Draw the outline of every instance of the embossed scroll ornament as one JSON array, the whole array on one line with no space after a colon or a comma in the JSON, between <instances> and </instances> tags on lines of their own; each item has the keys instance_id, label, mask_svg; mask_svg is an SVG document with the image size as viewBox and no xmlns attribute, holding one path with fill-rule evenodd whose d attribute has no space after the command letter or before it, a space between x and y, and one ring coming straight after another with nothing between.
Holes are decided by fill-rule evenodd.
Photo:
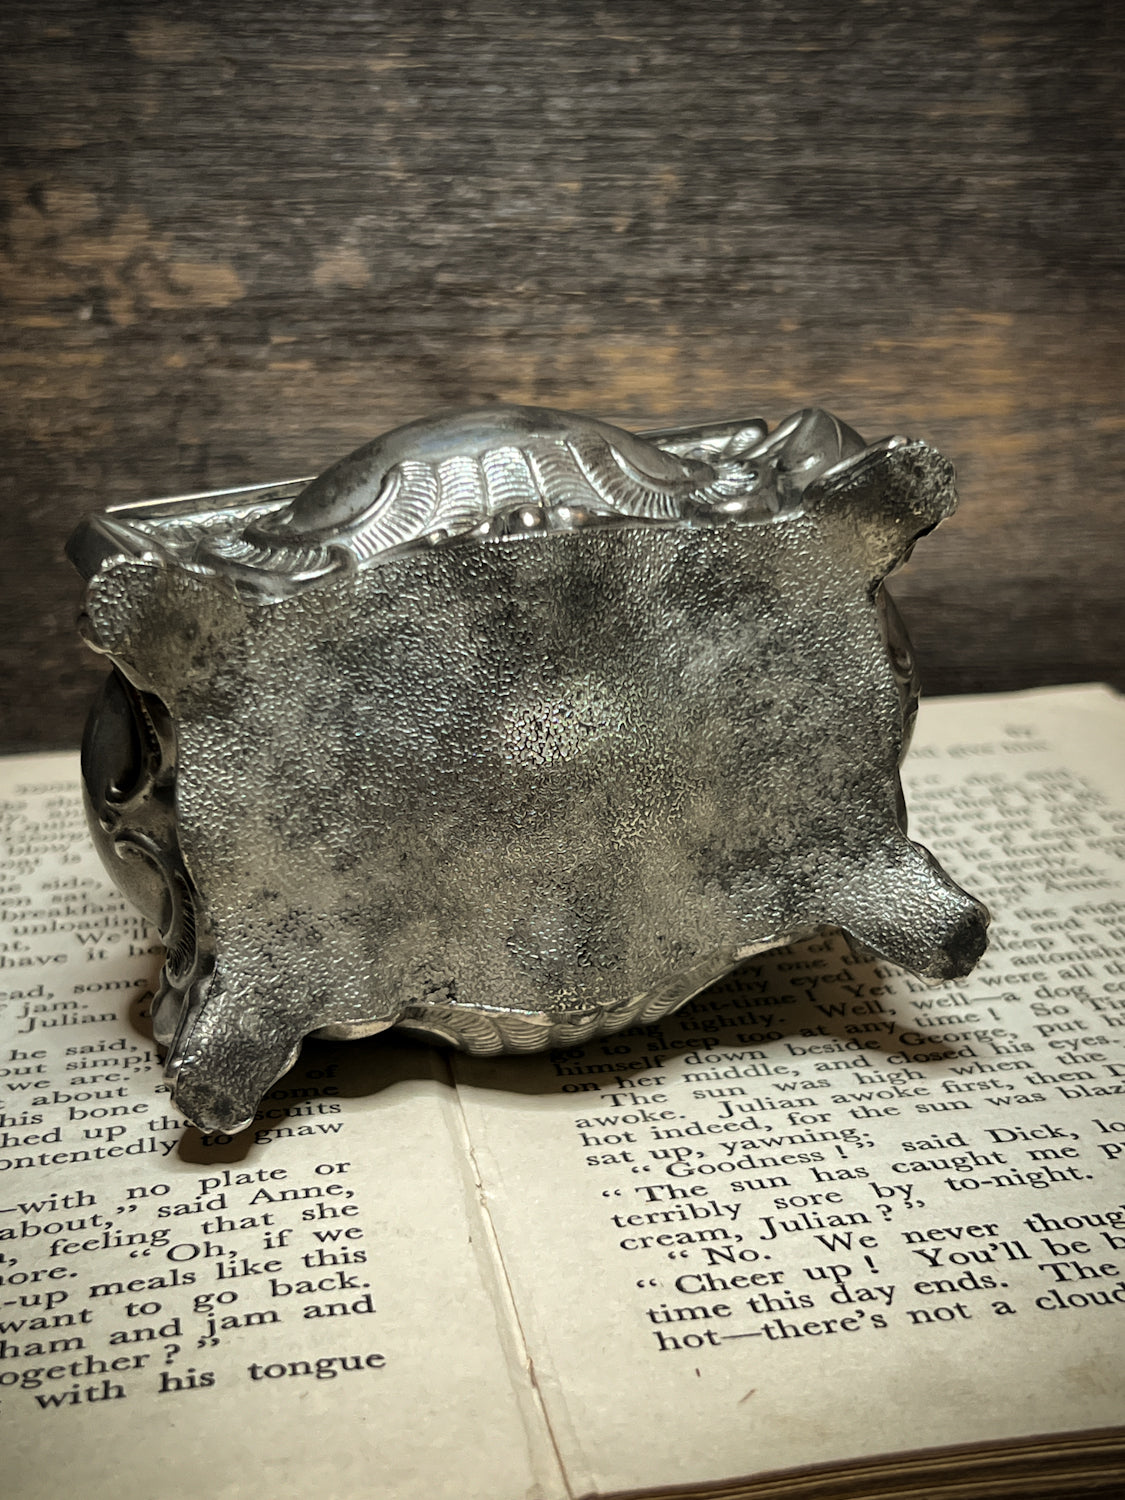
<instances>
[{"instance_id":1,"label":"embossed scroll ornament","mask_svg":"<svg viewBox=\"0 0 1125 1500\"><path fill-rule=\"evenodd\" d=\"M404 426L360 449L309 483L116 508L89 519L71 540L71 556L87 581L84 637L114 665L84 742L84 774L93 836L111 875L161 931L167 954L152 1017L180 1111L202 1129L238 1130L308 1036L362 1037L396 1025L478 1054L566 1046L669 1014L750 955L835 924L882 956L934 982L966 974L985 948L987 915L907 834L898 770L917 703L910 649L881 581L955 505L951 465L924 443L894 438L870 445L827 412L802 411L773 431L753 420L634 435L580 415L503 405Z\"/></svg>"}]
</instances>

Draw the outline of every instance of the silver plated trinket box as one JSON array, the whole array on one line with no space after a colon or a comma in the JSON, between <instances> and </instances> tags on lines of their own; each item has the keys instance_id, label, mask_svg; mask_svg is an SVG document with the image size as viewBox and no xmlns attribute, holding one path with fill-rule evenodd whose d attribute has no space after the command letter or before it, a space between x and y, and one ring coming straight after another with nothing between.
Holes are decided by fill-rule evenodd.
<instances>
[{"instance_id":1,"label":"silver plated trinket box","mask_svg":"<svg viewBox=\"0 0 1125 1500\"><path fill-rule=\"evenodd\" d=\"M581 415L503 405L403 426L358 450L312 481L112 508L83 523L69 550L87 585L83 635L114 667L86 730L83 770L92 835L114 880L160 930L167 952L152 1016L179 1110L202 1129L239 1130L309 1035L360 1038L395 1025L478 1054L566 1046L666 1015L749 956L831 925L911 972L935 982L967 974L985 947L987 915L907 833L898 772L918 699L909 647L882 580L956 504L951 465L924 443L894 437L871 445L825 411L801 411L774 430L753 419L635 435Z\"/></svg>"}]
</instances>

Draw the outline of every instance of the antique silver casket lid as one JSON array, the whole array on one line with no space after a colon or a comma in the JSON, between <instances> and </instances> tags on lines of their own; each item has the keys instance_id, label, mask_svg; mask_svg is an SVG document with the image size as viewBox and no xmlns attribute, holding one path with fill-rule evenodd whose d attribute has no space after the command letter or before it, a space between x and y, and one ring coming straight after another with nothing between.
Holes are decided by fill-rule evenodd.
<instances>
[{"instance_id":1,"label":"antique silver casket lid","mask_svg":"<svg viewBox=\"0 0 1125 1500\"><path fill-rule=\"evenodd\" d=\"M910 971L935 981L968 973L985 946L987 916L906 833L898 771L917 701L908 644L880 583L955 505L951 466L924 443L895 438L871 445L824 411L800 412L773 431L752 420L636 435L582 416L512 405L414 423L365 446L310 483L115 508L85 522L69 552L87 581L84 635L115 667L87 729L83 768L92 831L108 870L160 930L168 952L153 1016L180 1111L203 1129L240 1129L308 1034L356 1038L396 1025L477 1053L564 1046L667 1014L748 956L831 924Z\"/></svg>"}]
</instances>

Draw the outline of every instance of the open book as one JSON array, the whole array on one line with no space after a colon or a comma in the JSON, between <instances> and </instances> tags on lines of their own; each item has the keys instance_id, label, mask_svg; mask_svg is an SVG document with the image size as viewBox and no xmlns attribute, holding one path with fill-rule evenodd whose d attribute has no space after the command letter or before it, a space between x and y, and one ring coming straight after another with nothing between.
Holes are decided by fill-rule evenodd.
<instances>
[{"instance_id":1,"label":"open book","mask_svg":"<svg viewBox=\"0 0 1125 1500\"><path fill-rule=\"evenodd\" d=\"M500 1500L704 1492L733 1496L1120 1494L1125 1482L1125 843L1121 702L1100 688L925 703L905 776L914 832L994 914L992 949L970 980L932 990L883 963L857 959L838 933L761 957L663 1023L538 1058L471 1060L384 1038L306 1045L299 1066L270 1092L253 1127L233 1139L186 1132L170 1107L144 1017L161 950L103 875L85 837L74 756L40 756L0 762L0 1451L10 1500L132 1496Z\"/></svg>"}]
</instances>

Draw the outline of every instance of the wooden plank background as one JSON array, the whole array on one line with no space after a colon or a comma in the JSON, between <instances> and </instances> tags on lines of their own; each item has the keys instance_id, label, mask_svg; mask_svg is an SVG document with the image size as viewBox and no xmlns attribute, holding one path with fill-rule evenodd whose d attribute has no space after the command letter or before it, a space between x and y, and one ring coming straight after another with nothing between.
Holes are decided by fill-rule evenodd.
<instances>
[{"instance_id":1,"label":"wooden plank background","mask_svg":"<svg viewBox=\"0 0 1125 1500\"><path fill-rule=\"evenodd\" d=\"M108 502L314 471L386 427L452 404L501 398L575 408L637 425L827 405L870 438L896 430L930 439L957 462L964 502L959 516L921 546L896 588L932 691L969 691L1122 676L1122 241L1122 15L1113 3L808 0L692 3L688 0L405 0L357 5L335 0L194 0L194 4L8 0L0 26L3 123L0 576L0 749L74 744L101 667L78 647L71 628L80 592L60 550L79 515Z\"/></svg>"}]
</instances>

